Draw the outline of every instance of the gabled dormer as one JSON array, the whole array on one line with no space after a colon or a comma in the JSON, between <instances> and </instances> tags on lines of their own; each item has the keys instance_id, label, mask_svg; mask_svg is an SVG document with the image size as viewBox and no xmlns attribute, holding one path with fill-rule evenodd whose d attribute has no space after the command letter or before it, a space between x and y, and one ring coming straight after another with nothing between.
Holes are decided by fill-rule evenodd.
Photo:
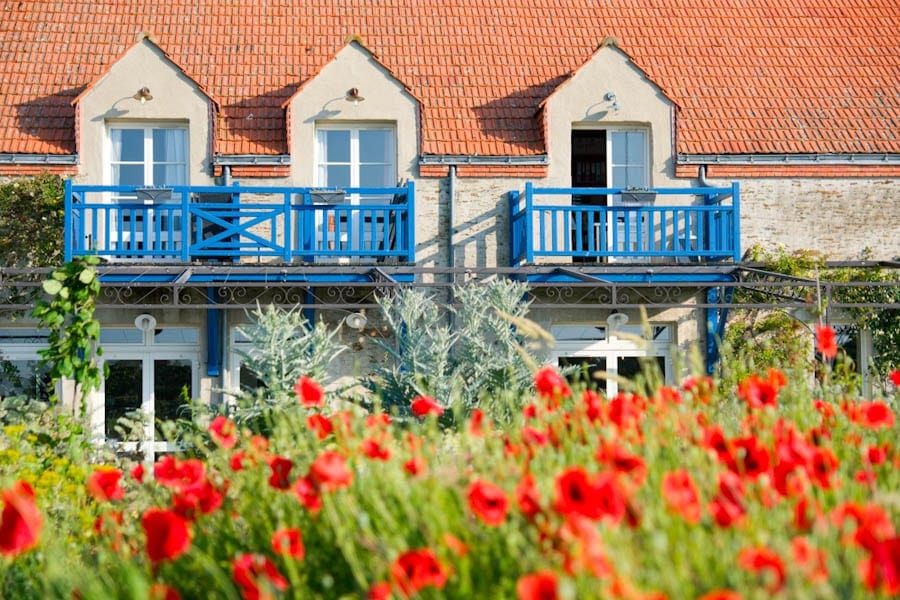
<instances>
[{"instance_id":1,"label":"gabled dormer","mask_svg":"<svg viewBox=\"0 0 900 600\"><path fill-rule=\"evenodd\" d=\"M94 184L159 186L211 183L210 161L214 136L214 116L218 109L217 102L149 37L144 34L73 101L76 109L76 144L80 159L79 180Z\"/></svg>"},{"instance_id":2,"label":"gabled dormer","mask_svg":"<svg viewBox=\"0 0 900 600\"><path fill-rule=\"evenodd\" d=\"M296 184L329 187L376 187L391 186L414 177L419 149L419 103L407 86L354 37L321 70L304 82L286 103L289 147L292 157L292 179Z\"/></svg>"}]
</instances>

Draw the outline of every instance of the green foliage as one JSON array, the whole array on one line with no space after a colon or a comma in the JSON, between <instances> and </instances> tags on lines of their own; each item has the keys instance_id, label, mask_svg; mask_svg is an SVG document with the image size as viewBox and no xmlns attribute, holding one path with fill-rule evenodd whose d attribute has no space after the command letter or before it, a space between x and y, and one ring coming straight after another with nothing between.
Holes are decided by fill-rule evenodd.
<instances>
[{"instance_id":1,"label":"green foliage","mask_svg":"<svg viewBox=\"0 0 900 600\"><path fill-rule=\"evenodd\" d=\"M847 314L857 328L871 331L874 350L874 364L861 366L872 369L882 379L900 363L900 311L878 307L900 303L900 272L879 267L845 268L828 268L822 254L807 250L789 252L783 247L769 248L757 244L748 250L748 260L764 263L767 270L791 276L828 282L876 282L874 286L835 285L830 299L810 297L806 300L814 314L820 310L827 310L829 301L833 304L868 303L874 307L848 309ZM798 320L783 312L752 310L743 312L730 322L726 330L724 346L743 359L736 364L743 364L747 370L753 370L756 365L767 365L785 368L801 368L811 373L810 346L813 340L812 331L803 327ZM763 291L736 288L735 303L766 302L770 300ZM790 288L782 288L783 293L788 293Z\"/></svg>"},{"instance_id":2,"label":"green foliage","mask_svg":"<svg viewBox=\"0 0 900 600\"><path fill-rule=\"evenodd\" d=\"M96 299L100 291L100 281L95 267L99 261L96 257L89 256L77 259L54 271L49 279L45 280L42 287L50 299L39 301L31 316L39 320L41 326L49 329L48 348L40 350L41 366L49 366L51 379L55 384L63 377L72 378L83 396L101 385L101 370L96 361L103 351L97 344L100 336L100 324L94 317Z\"/></svg>"},{"instance_id":3,"label":"green foliage","mask_svg":"<svg viewBox=\"0 0 900 600\"><path fill-rule=\"evenodd\" d=\"M63 247L64 189L62 179L55 175L46 174L26 179L18 179L0 186L0 264L7 267L43 267L59 265L62 261Z\"/></svg>"},{"instance_id":4,"label":"green foliage","mask_svg":"<svg viewBox=\"0 0 900 600\"><path fill-rule=\"evenodd\" d=\"M503 400L528 388L540 348L527 343L530 337L541 338L539 328L526 319L528 305L523 300L526 289L524 284L502 280L494 280L483 284L458 286L453 291L459 306L447 313L426 293L415 290L402 290L394 297L380 299L381 308L394 339L374 341L385 351L386 359L377 365L370 386L378 391L385 408L408 416L410 401L415 395L429 395L449 409L444 421L449 423L464 416L475 407L486 408L494 419L507 420L515 408Z\"/></svg>"},{"instance_id":5,"label":"green foliage","mask_svg":"<svg viewBox=\"0 0 900 600\"><path fill-rule=\"evenodd\" d=\"M253 323L238 329L250 342L251 350L238 352L242 358L242 364L255 374L261 384L254 390L237 390L237 402L234 415L237 421L262 423L297 402L293 387L299 377L305 375L323 383L327 381L329 363L347 348L337 342L338 328L330 329L321 321L313 326L299 309L285 310L269 306L259 307L250 315Z\"/></svg>"},{"instance_id":6,"label":"green foliage","mask_svg":"<svg viewBox=\"0 0 900 600\"><path fill-rule=\"evenodd\" d=\"M0 185L0 267L9 268L54 267L62 263L63 251L64 190L62 179L55 175L44 174L31 178L22 178ZM16 304L31 305L40 293L38 288L3 284L0 288L0 304L12 305Z\"/></svg>"}]
</instances>

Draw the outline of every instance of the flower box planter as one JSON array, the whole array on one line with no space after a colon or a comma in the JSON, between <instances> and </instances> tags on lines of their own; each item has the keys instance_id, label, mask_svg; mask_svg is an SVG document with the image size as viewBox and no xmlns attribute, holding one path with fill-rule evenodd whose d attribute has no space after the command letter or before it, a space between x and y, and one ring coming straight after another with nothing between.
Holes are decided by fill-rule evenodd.
<instances>
[{"instance_id":1,"label":"flower box planter","mask_svg":"<svg viewBox=\"0 0 900 600\"><path fill-rule=\"evenodd\" d=\"M621 192L621 204L626 205L645 205L652 204L655 200L657 194L655 191L647 190L627 190Z\"/></svg>"}]
</instances>

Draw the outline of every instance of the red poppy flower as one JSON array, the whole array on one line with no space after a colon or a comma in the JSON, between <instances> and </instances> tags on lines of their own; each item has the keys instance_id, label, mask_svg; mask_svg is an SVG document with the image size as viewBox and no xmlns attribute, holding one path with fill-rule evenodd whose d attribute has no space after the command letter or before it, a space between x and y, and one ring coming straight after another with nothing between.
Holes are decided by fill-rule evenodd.
<instances>
[{"instance_id":1,"label":"red poppy flower","mask_svg":"<svg viewBox=\"0 0 900 600\"><path fill-rule=\"evenodd\" d=\"M324 451L312 463L309 470L309 477L320 489L328 491L350 486L353 479L353 474L348 467L346 462L343 456L337 452L333 451Z\"/></svg>"},{"instance_id":2,"label":"red poppy flower","mask_svg":"<svg viewBox=\"0 0 900 600\"><path fill-rule=\"evenodd\" d=\"M305 553L305 549L302 540L301 531L297 528L283 528L274 532L271 539L271 544L273 552L300 560L304 559Z\"/></svg>"},{"instance_id":3,"label":"red poppy flower","mask_svg":"<svg viewBox=\"0 0 900 600\"><path fill-rule=\"evenodd\" d=\"M95 470L90 476L87 483L88 492L94 497L97 502L103 502L122 499L124 495L124 490L120 484L122 473L117 469L110 467L103 467Z\"/></svg>"},{"instance_id":4,"label":"red poppy flower","mask_svg":"<svg viewBox=\"0 0 900 600\"><path fill-rule=\"evenodd\" d=\"M835 358L838 352L838 348L835 331L831 326L825 325L816 325L816 349L825 359L830 360Z\"/></svg>"},{"instance_id":5,"label":"red poppy flower","mask_svg":"<svg viewBox=\"0 0 900 600\"><path fill-rule=\"evenodd\" d=\"M0 554L11 556L16 556L36 546L42 527L43 519L35 503L35 495L31 486L23 480L18 480L9 488L2 491L4 506L0 519Z\"/></svg>"},{"instance_id":6,"label":"red poppy flower","mask_svg":"<svg viewBox=\"0 0 900 600\"><path fill-rule=\"evenodd\" d=\"M566 380L554 367L547 365L537 370L534 375L534 384L539 396L544 400L553 402L557 401L561 398L571 397L571 390Z\"/></svg>"},{"instance_id":7,"label":"red poppy flower","mask_svg":"<svg viewBox=\"0 0 900 600\"><path fill-rule=\"evenodd\" d=\"M524 425L521 430L522 440L526 446L539 447L546 445L550 439L549 435L546 431L532 427L528 425Z\"/></svg>"},{"instance_id":8,"label":"red poppy flower","mask_svg":"<svg viewBox=\"0 0 900 600\"><path fill-rule=\"evenodd\" d=\"M588 420L593 423L602 420L604 416L604 401L603 396L591 390L586 389L582 393L581 399L584 413Z\"/></svg>"},{"instance_id":9,"label":"red poppy flower","mask_svg":"<svg viewBox=\"0 0 900 600\"><path fill-rule=\"evenodd\" d=\"M509 506L508 498L503 490L497 486L488 482L477 480L470 484L467 497L469 506L473 513L489 526L497 526L503 523L506 517Z\"/></svg>"},{"instance_id":10,"label":"red poppy flower","mask_svg":"<svg viewBox=\"0 0 900 600\"><path fill-rule=\"evenodd\" d=\"M415 397L411 402L411 412L417 417L424 417L430 415L439 416L444 412L444 408L433 398L429 396L420 395Z\"/></svg>"},{"instance_id":11,"label":"red poppy flower","mask_svg":"<svg viewBox=\"0 0 900 600\"><path fill-rule=\"evenodd\" d=\"M784 375L779 371L775 369L770 369L766 379L754 374L741 381L737 390L737 395L747 403L751 409L761 409L767 407L776 407L778 393L786 382Z\"/></svg>"},{"instance_id":12,"label":"red poppy flower","mask_svg":"<svg viewBox=\"0 0 900 600\"><path fill-rule=\"evenodd\" d=\"M892 537L887 539L877 541L868 548L870 553L869 557L862 560L860 564L860 569L864 583L869 590L880 590L889 595L895 595L900 594L900 537Z\"/></svg>"},{"instance_id":13,"label":"red poppy flower","mask_svg":"<svg viewBox=\"0 0 900 600\"><path fill-rule=\"evenodd\" d=\"M304 406L310 408L323 406L324 402L325 393L322 387L313 379L305 375L299 377L294 387L294 390L299 402Z\"/></svg>"},{"instance_id":14,"label":"red poppy flower","mask_svg":"<svg viewBox=\"0 0 900 600\"><path fill-rule=\"evenodd\" d=\"M896 386L900 386L900 370L892 370L889 375L890 381Z\"/></svg>"},{"instance_id":15,"label":"red poppy flower","mask_svg":"<svg viewBox=\"0 0 900 600\"><path fill-rule=\"evenodd\" d=\"M235 559L232 566L232 578L239 588L244 600L262 600L271 598L271 590L284 591L288 589L288 582L279 572L276 567L266 556L259 554L244 554Z\"/></svg>"},{"instance_id":16,"label":"red poppy flower","mask_svg":"<svg viewBox=\"0 0 900 600\"><path fill-rule=\"evenodd\" d=\"M734 448L734 460L738 473L743 476L755 479L769 470L770 462L770 457L767 448L759 441L757 437L752 435L740 438L736 438L732 441Z\"/></svg>"},{"instance_id":17,"label":"red poppy flower","mask_svg":"<svg viewBox=\"0 0 900 600\"><path fill-rule=\"evenodd\" d=\"M221 447L227 449L233 448L237 443L238 438L237 433L237 428L234 422L223 415L217 415L210 424L208 430L213 440Z\"/></svg>"},{"instance_id":18,"label":"red poppy flower","mask_svg":"<svg viewBox=\"0 0 900 600\"><path fill-rule=\"evenodd\" d=\"M557 477L555 483L556 493L554 507L561 515L578 515L591 519L610 518L614 523L620 521L626 511L626 498L612 471L604 471L592 478L580 467L575 466L566 470Z\"/></svg>"},{"instance_id":19,"label":"red poppy flower","mask_svg":"<svg viewBox=\"0 0 900 600\"><path fill-rule=\"evenodd\" d=\"M427 586L432 586L441 590L447 582L447 572L438 560L433 551L427 548L408 551L402 554L392 563L390 571L392 582L403 594L410 596Z\"/></svg>"},{"instance_id":20,"label":"red poppy flower","mask_svg":"<svg viewBox=\"0 0 900 600\"><path fill-rule=\"evenodd\" d=\"M301 477L296 480L292 489L293 492L307 510L314 514L318 512L322 506L321 498L315 484L307 477Z\"/></svg>"},{"instance_id":21,"label":"red poppy flower","mask_svg":"<svg viewBox=\"0 0 900 600\"><path fill-rule=\"evenodd\" d=\"M268 482L271 487L282 490L286 490L291 487L290 472L293 467L293 461L285 457L279 456L273 456L269 458L269 464L271 472Z\"/></svg>"},{"instance_id":22,"label":"red poppy flower","mask_svg":"<svg viewBox=\"0 0 900 600\"><path fill-rule=\"evenodd\" d=\"M531 518L541 512L540 497L533 475L527 473L520 481L515 490L515 496L519 509L526 517Z\"/></svg>"},{"instance_id":23,"label":"red poppy flower","mask_svg":"<svg viewBox=\"0 0 900 600\"><path fill-rule=\"evenodd\" d=\"M306 420L307 426L310 430L314 432L319 440L323 440L329 436L335 430L332 422L330 419L319 413L314 413L307 416Z\"/></svg>"},{"instance_id":24,"label":"red poppy flower","mask_svg":"<svg viewBox=\"0 0 900 600\"><path fill-rule=\"evenodd\" d=\"M665 474L662 481L662 494L671 509L679 513L686 522L693 524L698 523L702 516L702 507L699 492L689 472L685 469L680 469Z\"/></svg>"},{"instance_id":25,"label":"red poppy flower","mask_svg":"<svg viewBox=\"0 0 900 600\"><path fill-rule=\"evenodd\" d=\"M173 498L173 509L185 519L192 520L201 514L210 514L214 512L222 505L224 498L224 490L217 488L207 479L201 484L175 492Z\"/></svg>"},{"instance_id":26,"label":"red poppy flower","mask_svg":"<svg viewBox=\"0 0 900 600\"><path fill-rule=\"evenodd\" d=\"M190 533L187 521L172 510L163 509L154 507L145 511L142 517L142 525L147 541L147 550L149 558L154 562L174 559L186 552L190 545Z\"/></svg>"},{"instance_id":27,"label":"red poppy flower","mask_svg":"<svg viewBox=\"0 0 900 600\"><path fill-rule=\"evenodd\" d=\"M154 476L160 484L171 489L178 490L197 485L202 483L206 476L205 464L197 459L189 459L181 461L171 455L167 455L154 464Z\"/></svg>"},{"instance_id":28,"label":"red poppy flower","mask_svg":"<svg viewBox=\"0 0 900 600\"><path fill-rule=\"evenodd\" d=\"M610 421L614 423L619 429L628 429L635 428L640 423L643 416L646 405L646 401L642 396L635 394L628 394L621 392L610 400L607 409L607 415Z\"/></svg>"},{"instance_id":29,"label":"red poppy flower","mask_svg":"<svg viewBox=\"0 0 900 600\"><path fill-rule=\"evenodd\" d=\"M893 427L895 420L895 416L890 407L882 401L858 402L850 418L855 422L863 427L868 429L889 428Z\"/></svg>"},{"instance_id":30,"label":"red poppy flower","mask_svg":"<svg viewBox=\"0 0 900 600\"><path fill-rule=\"evenodd\" d=\"M419 455L415 455L403 464L403 468L409 475L414 476L424 475L427 469L427 463L423 457Z\"/></svg>"},{"instance_id":31,"label":"red poppy flower","mask_svg":"<svg viewBox=\"0 0 900 600\"><path fill-rule=\"evenodd\" d=\"M388 426L391 424L392 420L390 415L384 412L368 415L365 420L365 428L383 428Z\"/></svg>"},{"instance_id":32,"label":"red poppy flower","mask_svg":"<svg viewBox=\"0 0 900 600\"><path fill-rule=\"evenodd\" d=\"M632 453L618 443L614 442L603 442L598 448L596 455L597 461L610 467L616 472L629 475L636 485L641 485L645 478L647 471L645 462L642 457Z\"/></svg>"},{"instance_id":33,"label":"red poppy flower","mask_svg":"<svg viewBox=\"0 0 900 600\"><path fill-rule=\"evenodd\" d=\"M710 503L709 509L717 525L724 527L730 526L743 518L746 512L743 503L743 487L739 476L731 471L724 471L719 474L719 491Z\"/></svg>"},{"instance_id":34,"label":"red poppy flower","mask_svg":"<svg viewBox=\"0 0 900 600\"><path fill-rule=\"evenodd\" d=\"M555 600L559 598L558 589L558 583L556 574L550 571L539 571L522 576L518 579L516 587L517 593L518 600Z\"/></svg>"},{"instance_id":35,"label":"red poppy flower","mask_svg":"<svg viewBox=\"0 0 900 600\"><path fill-rule=\"evenodd\" d=\"M606 578L613 575L613 568L608 558L599 532L595 524L589 519L576 515L568 515L559 530L559 539L567 543L570 547L566 548L564 565L567 573L575 576L585 570L598 578Z\"/></svg>"},{"instance_id":36,"label":"red poppy flower","mask_svg":"<svg viewBox=\"0 0 900 600\"><path fill-rule=\"evenodd\" d=\"M484 412L480 409L477 408L472 411L467 427L468 435L475 437L479 437L483 435L485 416Z\"/></svg>"},{"instance_id":37,"label":"red poppy flower","mask_svg":"<svg viewBox=\"0 0 900 600\"><path fill-rule=\"evenodd\" d=\"M383 445L377 440L370 438L365 438L361 443L360 449L369 459L385 461L389 460L391 453L389 447Z\"/></svg>"},{"instance_id":38,"label":"red poppy flower","mask_svg":"<svg viewBox=\"0 0 900 600\"><path fill-rule=\"evenodd\" d=\"M379 582L372 585L369 589L366 595L366 600L390 600L392 593L392 588L388 582Z\"/></svg>"},{"instance_id":39,"label":"red poppy flower","mask_svg":"<svg viewBox=\"0 0 900 600\"><path fill-rule=\"evenodd\" d=\"M738 560L739 566L753 573L760 573L764 571L769 571L772 575L772 583L768 586L768 590L773 593L779 591L784 585L786 576L785 567L781 558L773 551L765 547L757 547L755 548L745 548L739 553Z\"/></svg>"},{"instance_id":40,"label":"red poppy flower","mask_svg":"<svg viewBox=\"0 0 900 600\"><path fill-rule=\"evenodd\" d=\"M143 463L138 463L131 468L130 474L138 483L142 483L145 475L145 468Z\"/></svg>"}]
</instances>

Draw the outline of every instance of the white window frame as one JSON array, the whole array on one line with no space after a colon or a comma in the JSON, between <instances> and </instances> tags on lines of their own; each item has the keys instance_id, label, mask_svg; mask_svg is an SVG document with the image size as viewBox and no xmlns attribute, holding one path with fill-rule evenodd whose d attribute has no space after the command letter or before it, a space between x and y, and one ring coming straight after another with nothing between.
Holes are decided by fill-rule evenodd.
<instances>
[{"instance_id":1,"label":"white window frame","mask_svg":"<svg viewBox=\"0 0 900 600\"><path fill-rule=\"evenodd\" d=\"M160 165L183 164L184 178L182 185L188 185L190 181L190 131L189 124L185 122L129 121L112 121L107 123L104 154L105 178L109 185L119 185L114 179L114 165L143 165L143 186L150 188L165 188L175 184L154 183L154 166ZM110 223L110 235L116 242L129 247L139 246L149 247L155 244L177 248L184 242L181 227L177 220L173 225L171 240L168 231L161 231L157 239L152 227L147 232L143 223L136 224L136 232L126 231L118 231L117 222ZM158 130L178 130L184 132L184 162L153 162L153 132ZM114 161L113 130L143 130L143 161ZM131 194L110 193L106 195L105 201L110 203L123 202L139 202L138 198ZM159 203L173 203L180 202L179 198L169 197ZM153 204L154 200L144 200L144 204ZM153 208L148 208L148 214L153 216Z\"/></svg>"},{"instance_id":2,"label":"white window frame","mask_svg":"<svg viewBox=\"0 0 900 600\"><path fill-rule=\"evenodd\" d=\"M140 441L118 441L106 439L106 417L105 378L101 383L100 389L93 392L89 399L91 431L95 442L99 444L111 444L118 450L130 453L142 453L146 462L154 462L157 453L177 451L176 445L155 439L155 403L153 386L154 364L155 360L180 360L189 361L191 365L191 399L199 397L200 385L200 328L194 327L163 326L159 329L191 329L197 331L197 341L184 343L155 343L155 331L153 327L141 332L141 341L137 343L125 343L105 342L103 346L105 353L100 364L101 370L107 361L141 361L142 378L141 405L140 409L145 419L143 437ZM110 330L122 330L134 331L134 329L124 326L106 328Z\"/></svg>"},{"instance_id":3,"label":"white window frame","mask_svg":"<svg viewBox=\"0 0 900 600\"><path fill-rule=\"evenodd\" d=\"M639 358L644 357L648 358L663 357L665 362L665 383L671 385L674 380L672 350L674 342L674 325L669 323L651 323L649 327L668 327L670 334L661 340L649 340L643 339L641 343L619 336L618 331L625 331L630 335L639 334L640 326L628 326L616 330L605 326L605 339L565 340L557 341L550 355L550 365L557 367L559 358L602 358L606 360L606 372L611 376L606 381L605 394L611 399L619 392L617 359L633 357ZM600 328L596 323L558 323L557 326L582 326L588 328Z\"/></svg>"},{"instance_id":4,"label":"white window frame","mask_svg":"<svg viewBox=\"0 0 900 600\"><path fill-rule=\"evenodd\" d=\"M397 128L393 123L373 122L330 122L317 124L315 150L315 185L319 187L338 187L326 181L327 167L331 165L345 165L350 167L350 183L348 187L354 188L361 187L360 180L361 167L369 165L389 166L391 170L387 180L392 182L390 186L396 185L398 175L397 136ZM385 131L390 133L391 147L389 153L391 163L362 162L360 155L359 133L363 131ZM350 135L350 162L327 162L325 134L329 131L348 131ZM376 196L368 195L364 197L357 193L346 194L343 204L355 206L362 204L389 204L393 196ZM369 247L373 233L370 229L357 227L357 215L351 211L347 226L348 231L361 231L363 238L356 243L356 247ZM320 240L324 238L325 223L322 222L321 213L317 213L316 229ZM348 242L346 233L339 232L339 243L344 245ZM334 227L333 222L327 226Z\"/></svg>"}]
</instances>

